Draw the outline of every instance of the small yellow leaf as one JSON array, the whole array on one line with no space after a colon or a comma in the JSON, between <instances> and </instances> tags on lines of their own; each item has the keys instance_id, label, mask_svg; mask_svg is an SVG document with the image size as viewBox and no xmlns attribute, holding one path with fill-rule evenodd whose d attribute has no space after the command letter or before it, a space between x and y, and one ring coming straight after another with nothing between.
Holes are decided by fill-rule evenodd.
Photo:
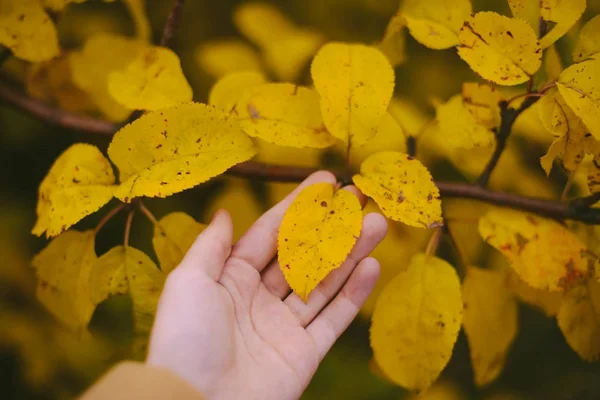
<instances>
[{"instance_id":1,"label":"small yellow leaf","mask_svg":"<svg viewBox=\"0 0 600 400\"><path fill-rule=\"evenodd\" d=\"M59 54L59 46L56 28L50 17L44 10L38 0L3 0L0 4L0 44L10 49L15 57L28 61L37 62L51 59Z\"/></svg>"},{"instance_id":2,"label":"small yellow leaf","mask_svg":"<svg viewBox=\"0 0 600 400\"><path fill-rule=\"evenodd\" d=\"M294 32L281 37L273 36L271 41L267 47L263 49L265 64L273 71L277 78L283 81L296 81L304 70L309 61L315 54L326 39L320 34L307 29L299 29Z\"/></svg>"},{"instance_id":3,"label":"small yellow leaf","mask_svg":"<svg viewBox=\"0 0 600 400\"><path fill-rule=\"evenodd\" d=\"M292 22L284 15L278 7L267 3L257 2L245 3L239 6L234 10L233 17L234 22L238 30L245 36L260 47L268 47L269 43L275 38L293 32L296 28Z\"/></svg>"},{"instance_id":4,"label":"small yellow leaf","mask_svg":"<svg viewBox=\"0 0 600 400\"><path fill-rule=\"evenodd\" d=\"M142 51L146 46L144 42L106 33L99 33L88 39L81 51L70 53L70 60L74 84L88 94L90 98L105 116L111 121L120 122L126 119L130 115L131 110L118 103L109 92L108 79L111 73L122 69L135 59L138 53Z\"/></svg>"},{"instance_id":5,"label":"small yellow leaf","mask_svg":"<svg viewBox=\"0 0 600 400\"><path fill-rule=\"evenodd\" d=\"M146 49L138 54L124 69L112 72L108 78L108 89L110 94L121 104L131 110L155 110L174 106L180 103L191 101L193 95L192 90L185 77L181 68L179 57L170 49L156 46Z\"/></svg>"},{"instance_id":6,"label":"small yellow leaf","mask_svg":"<svg viewBox=\"0 0 600 400\"><path fill-rule=\"evenodd\" d=\"M37 213L38 217L32 233L38 236L45 232L49 237L58 235L83 218L93 213L110 201L116 189L114 185L115 179L110 163L94 145L79 143L71 146L59 156L40 185L38 196Z\"/></svg>"},{"instance_id":7,"label":"small yellow leaf","mask_svg":"<svg viewBox=\"0 0 600 400\"><path fill-rule=\"evenodd\" d=\"M540 7L541 18L548 24L553 26L540 40L540 44L543 49L548 47L568 32L573 25L577 22L585 10L586 6L586 0L541 0Z\"/></svg>"},{"instance_id":8,"label":"small yellow leaf","mask_svg":"<svg viewBox=\"0 0 600 400\"><path fill-rule=\"evenodd\" d=\"M332 42L327 44L320 49L313 61L311 71L315 86L321 97L321 111L325 125L332 135L348 143L353 147L363 145L376 134L381 120L386 112L391 99L394 86L394 73L386 57L377 48L361 45Z\"/></svg>"},{"instance_id":9,"label":"small yellow leaf","mask_svg":"<svg viewBox=\"0 0 600 400\"><path fill-rule=\"evenodd\" d=\"M178 266L198 235L204 230L206 226L195 221L192 217L185 213L181 212L174 212L165 216L158 221L158 225L154 225L154 232L152 240L154 249L161 267L161 271L166 274Z\"/></svg>"},{"instance_id":10,"label":"small yellow leaf","mask_svg":"<svg viewBox=\"0 0 600 400\"><path fill-rule=\"evenodd\" d=\"M398 274L384 289L375 306L370 333L370 340L376 361L384 373L397 384L409 389L425 390L433 383L450 360L462 321L462 303L459 279L453 267L441 259L423 254L418 254L413 257L407 270Z\"/></svg>"},{"instance_id":11,"label":"small yellow leaf","mask_svg":"<svg viewBox=\"0 0 600 400\"><path fill-rule=\"evenodd\" d=\"M410 156L397 152L380 152L369 157L361 164L360 175L354 175L353 180L357 187L366 195L374 199L384 214L389 218L413 226L423 228L432 228L442 226L441 205L438 189L433 181L430 173L422 163Z\"/></svg>"},{"instance_id":12,"label":"small yellow leaf","mask_svg":"<svg viewBox=\"0 0 600 400\"><path fill-rule=\"evenodd\" d=\"M591 59L573 65L567 68L561 73L557 86L561 95L572 110L583 122L594 136L600 140L600 59Z\"/></svg>"},{"instance_id":13,"label":"small yellow leaf","mask_svg":"<svg viewBox=\"0 0 600 400\"><path fill-rule=\"evenodd\" d=\"M121 184L114 195L126 203L139 196L156 197L164 197L193 187L224 172L232 166L251 158L255 153L252 141L246 136L237 123L212 106L196 103L187 103L178 106L148 113L115 133L107 153L119 169Z\"/></svg>"},{"instance_id":14,"label":"small yellow leaf","mask_svg":"<svg viewBox=\"0 0 600 400\"><path fill-rule=\"evenodd\" d=\"M464 307L463 324L469 345L472 364L475 377L475 383L479 386L485 386L492 382L499 376L503 369L507 353L517 333L518 317L518 305L508 286L506 270L502 269L483 269L476 267L467 267L465 278L463 282L462 293Z\"/></svg>"},{"instance_id":15,"label":"small yellow leaf","mask_svg":"<svg viewBox=\"0 0 600 400\"><path fill-rule=\"evenodd\" d=\"M328 133L321 116L318 93L313 89L288 83L267 83L253 88L243 101L236 106L241 126L248 135L279 145L293 147L307 147L322 148L330 146L335 142L335 138Z\"/></svg>"},{"instance_id":16,"label":"small yellow leaf","mask_svg":"<svg viewBox=\"0 0 600 400\"><path fill-rule=\"evenodd\" d=\"M400 125L389 111L382 118L376 135L364 145L360 147L350 147L350 159L352 164L359 166L365 159L374 154L384 151L395 151L405 153L407 149L407 139Z\"/></svg>"},{"instance_id":17,"label":"small yellow leaf","mask_svg":"<svg viewBox=\"0 0 600 400\"><path fill-rule=\"evenodd\" d=\"M544 69L546 76L546 81L556 81L559 77L564 68L561 58L557 50L555 45L552 45L545 50L543 58Z\"/></svg>"},{"instance_id":18,"label":"small yellow leaf","mask_svg":"<svg viewBox=\"0 0 600 400\"><path fill-rule=\"evenodd\" d=\"M95 306L91 300L89 281L91 269L97 258L94 248L94 242L95 236L93 231L78 232L74 230L70 230L54 239L38 254L32 259L32 264L36 271L37 278L36 293L38 300L60 320L67 325L75 329L85 329L92 316Z\"/></svg>"},{"instance_id":19,"label":"small yellow leaf","mask_svg":"<svg viewBox=\"0 0 600 400\"><path fill-rule=\"evenodd\" d=\"M532 28L522 19L510 18L491 12L479 12L472 17L460 28L458 53L462 59L468 63L471 68L485 79L501 85L516 85L527 81L538 70L541 65L542 52L536 35Z\"/></svg>"},{"instance_id":20,"label":"small yellow leaf","mask_svg":"<svg viewBox=\"0 0 600 400\"><path fill-rule=\"evenodd\" d=\"M388 111L391 114L401 127L406 136L419 137L430 118L423 110L418 108L414 103L407 100L393 97L390 103Z\"/></svg>"},{"instance_id":21,"label":"small yellow leaf","mask_svg":"<svg viewBox=\"0 0 600 400\"><path fill-rule=\"evenodd\" d=\"M92 267L90 282L92 294L92 301L97 305L111 295L120 294L130 294L133 304L134 322L136 334L149 333L151 328L159 298L167 275L160 271L149 257L141 251L129 246L116 246L101 256Z\"/></svg>"},{"instance_id":22,"label":"small yellow leaf","mask_svg":"<svg viewBox=\"0 0 600 400\"><path fill-rule=\"evenodd\" d=\"M400 15L395 15L390 19L383 37L381 41L377 44L377 48L387 57L392 67L396 67L404 63L406 58L405 49L405 32L406 20Z\"/></svg>"},{"instance_id":23,"label":"small yellow leaf","mask_svg":"<svg viewBox=\"0 0 600 400\"><path fill-rule=\"evenodd\" d=\"M564 109L565 103L559 93L553 91L541 98L537 105L538 116L544 128L556 137L561 137L566 135L569 128Z\"/></svg>"},{"instance_id":24,"label":"small yellow leaf","mask_svg":"<svg viewBox=\"0 0 600 400\"><path fill-rule=\"evenodd\" d=\"M209 94L209 104L214 106L229 114L233 111L237 104L244 96L246 92L255 87L263 84L267 82L266 78L263 73L252 71L245 71L232 73L224 76L213 85Z\"/></svg>"},{"instance_id":25,"label":"small yellow leaf","mask_svg":"<svg viewBox=\"0 0 600 400\"><path fill-rule=\"evenodd\" d=\"M258 152L255 160L266 164L295 166L306 167L316 167L320 165L320 159L323 151L322 149L308 148L296 148L284 146L280 146L257 138L255 142Z\"/></svg>"},{"instance_id":26,"label":"small yellow leaf","mask_svg":"<svg viewBox=\"0 0 600 400\"><path fill-rule=\"evenodd\" d=\"M521 19L527 21L534 31L538 32L540 21L540 1L522 0L507 0L510 7L513 17Z\"/></svg>"},{"instance_id":27,"label":"small yellow leaf","mask_svg":"<svg viewBox=\"0 0 600 400\"><path fill-rule=\"evenodd\" d=\"M579 33L577 42L573 50L572 55L574 62L580 62L590 58L596 58L600 52L600 15L597 15L586 23Z\"/></svg>"},{"instance_id":28,"label":"small yellow leaf","mask_svg":"<svg viewBox=\"0 0 600 400\"><path fill-rule=\"evenodd\" d=\"M557 317L558 324L567 342L574 351L583 359L589 362L600 360L600 283L593 279L589 279L588 281L571 289L565 293L564 299L558 312Z\"/></svg>"},{"instance_id":29,"label":"small yellow leaf","mask_svg":"<svg viewBox=\"0 0 600 400\"><path fill-rule=\"evenodd\" d=\"M467 82L462 84L462 90L461 94L463 98L466 107L479 123L489 129L499 128L501 119L499 103L504 100L502 94L491 85L482 83Z\"/></svg>"},{"instance_id":30,"label":"small yellow leaf","mask_svg":"<svg viewBox=\"0 0 600 400\"><path fill-rule=\"evenodd\" d=\"M577 237L557 222L531 214L505 209L498 209L489 212L479 220L479 232L486 242L504 254L517 274L527 283L535 288L553 291L564 291L576 284L589 275L588 260L586 256L586 248Z\"/></svg>"},{"instance_id":31,"label":"small yellow leaf","mask_svg":"<svg viewBox=\"0 0 600 400\"><path fill-rule=\"evenodd\" d=\"M408 0L403 2L401 13L406 20L407 26L411 34L417 41L426 46L433 49L442 49L449 48L458 44L458 33L465 20L471 15L472 11L471 0L431 0L427 1L415 0Z\"/></svg>"},{"instance_id":32,"label":"small yellow leaf","mask_svg":"<svg viewBox=\"0 0 600 400\"><path fill-rule=\"evenodd\" d=\"M262 72L261 62L256 50L246 43L233 39L222 40L205 42L200 45L195 53L196 59L200 67L213 77L218 78L231 73L246 71Z\"/></svg>"},{"instance_id":33,"label":"small yellow leaf","mask_svg":"<svg viewBox=\"0 0 600 400\"><path fill-rule=\"evenodd\" d=\"M290 206L283 219L278 236L278 258L281 270L290 286L305 302L313 289L333 270L341 266L353 247L360 234L362 223L362 213L359 201L351 192L344 190L335 191L334 185L326 183L319 183L307 187L301 191Z\"/></svg>"}]
</instances>

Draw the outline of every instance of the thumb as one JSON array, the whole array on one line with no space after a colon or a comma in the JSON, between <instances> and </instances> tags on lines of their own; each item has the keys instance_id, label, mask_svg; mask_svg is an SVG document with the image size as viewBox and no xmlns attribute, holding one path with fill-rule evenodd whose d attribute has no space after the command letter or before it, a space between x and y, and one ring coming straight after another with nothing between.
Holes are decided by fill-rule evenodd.
<instances>
[{"instance_id":1,"label":"thumb","mask_svg":"<svg viewBox=\"0 0 600 400\"><path fill-rule=\"evenodd\" d=\"M228 258L231 252L232 246L233 227L230 215L226 210L220 209L214 213L208 226L198 236L183 259L180 267L189 268L199 268L205 272L208 276L215 280L219 278L225 262Z\"/></svg>"}]
</instances>

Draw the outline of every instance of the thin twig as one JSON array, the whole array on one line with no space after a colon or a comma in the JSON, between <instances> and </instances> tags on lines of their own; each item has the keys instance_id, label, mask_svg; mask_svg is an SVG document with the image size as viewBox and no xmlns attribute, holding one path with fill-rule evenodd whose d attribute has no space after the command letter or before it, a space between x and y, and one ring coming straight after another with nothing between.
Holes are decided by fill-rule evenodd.
<instances>
[{"instance_id":1,"label":"thin twig","mask_svg":"<svg viewBox=\"0 0 600 400\"><path fill-rule=\"evenodd\" d=\"M142 201L140 201L139 204L140 211L148 218L153 225L159 227L160 229L160 225L159 222L149 209L144 205Z\"/></svg>"},{"instance_id":2,"label":"thin twig","mask_svg":"<svg viewBox=\"0 0 600 400\"><path fill-rule=\"evenodd\" d=\"M426 247L425 253L429 256L435 255L436 252L439 244L443 227L440 227L435 230L430 239Z\"/></svg>"},{"instance_id":3,"label":"thin twig","mask_svg":"<svg viewBox=\"0 0 600 400\"><path fill-rule=\"evenodd\" d=\"M452 246L458 257L460 263L459 270L462 277L466 274L466 268L469 266L466 255L460 247L456 238L448 224L444 224L444 231L447 235L450 240Z\"/></svg>"},{"instance_id":4,"label":"thin twig","mask_svg":"<svg viewBox=\"0 0 600 400\"><path fill-rule=\"evenodd\" d=\"M94 230L94 234L97 235L100 230L118 213L126 207L126 203L121 203L118 205L110 211L101 219L97 225Z\"/></svg>"},{"instance_id":5,"label":"thin twig","mask_svg":"<svg viewBox=\"0 0 600 400\"><path fill-rule=\"evenodd\" d=\"M600 201L600 192L598 192L593 194L586 197L579 198L571 200L570 205L575 208L582 209L588 208Z\"/></svg>"},{"instance_id":6,"label":"thin twig","mask_svg":"<svg viewBox=\"0 0 600 400\"><path fill-rule=\"evenodd\" d=\"M176 28L179 23L183 7L184 0L176 0L174 5L168 17L164 28L162 37L160 43L161 46L167 47L170 41L174 35Z\"/></svg>"},{"instance_id":7,"label":"thin twig","mask_svg":"<svg viewBox=\"0 0 600 400\"><path fill-rule=\"evenodd\" d=\"M132 208L129 212L127 216L127 220L126 221L124 231L124 245L126 248L129 244L130 233L133 219L135 211L135 208Z\"/></svg>"},{"instance_id":8,"label":"thin twig","mask_svg":"<svg viewBox=\"0 0 600 400\"><path fill-rule=\"evenodd\" d=\"M414 157L416 156L417 146L417 142L415 137L409 135L406 140L407 152L408 156Z\"/></svg>"}]
</instances>

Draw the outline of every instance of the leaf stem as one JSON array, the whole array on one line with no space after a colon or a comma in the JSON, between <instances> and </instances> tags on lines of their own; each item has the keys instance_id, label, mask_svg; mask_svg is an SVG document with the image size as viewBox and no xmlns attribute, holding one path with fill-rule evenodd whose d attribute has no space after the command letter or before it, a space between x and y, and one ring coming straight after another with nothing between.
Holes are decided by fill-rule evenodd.
<instances>
[{"instance_id":1,"label":"leaf stem","mask_svg":"<svg viewBox=\"0 0 600 400\"><path fill-rule=\"evenodd\" d=\"M443 227L438 227L440 228L436 228L429 241L426 247L425 253L429 256L435 255L436 252L439 245L440 240Z\"/></svg>"},{"instance_id":2,"label":"leaf stem","mask_svg":"<svg viewBox=\"0 0 600 400\"><path fill-rule=\"evenodd\" d=\"M121 203L115 207L110 211L101 219L97 225L94 230L94 234L97 235L100 230L118 213L126 207L126 203Z\"/></svg>"},{"instance_id":3,"label":"leaf stem","mask_svg":"<svg viewBox=\"0 0 600 400\"><path fill-rule=\"evenodd\" d=\"M447 235L450 240L452 246L458 257L460 266L458 267L461 277L464 277L466 274L466 269L469 264L466 255L463 251L461 247L460 247L456 238L448 224L444 225L444 231Z\"/></svg>"},{"instance_id":4,"label":"leaf stem","mask_svg":"<svg viewBox=\"0 0 600 400\"><path fill-rule=\"evenodd\" d=\"M129 244L130 234L133 218L135 213L135 208L132 208L129 212L127 216L127 219L125 224L124 233L124 245L126 248Z\"/></svg>"},{"instance_id":5,"label":"leaf stem","mask_svg":"<svg viewBox=\"0 0 600 400\"><path fill-rule=\"evenodd\" d=\"M142 201L140 201L139 204L139 208L142 213L147 217L154 226L159 226L160 228L159 222L149 209L146 207Z\"/></svg>"},{"instance_id":6,"label":"leaf stem","mask_svg":"<svg viewBox=\"0 0 600 400\"><path fill-rule=\"evenodd\" d=\"M566 202L568 194L572 186L576 172L577 172L577 167L575 170L569 173L567 180L563 189L560 196L560 201L562 202ZM579 165L576 166L579 167Z\"/></svg>"}]
</instances>

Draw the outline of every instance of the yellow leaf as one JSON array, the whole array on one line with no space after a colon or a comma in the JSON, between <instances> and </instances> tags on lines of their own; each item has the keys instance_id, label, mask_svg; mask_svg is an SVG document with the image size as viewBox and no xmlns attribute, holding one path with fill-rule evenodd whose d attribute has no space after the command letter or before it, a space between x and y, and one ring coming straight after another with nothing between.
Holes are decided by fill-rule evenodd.
<instances>
[{"instance_id":1,"label":"yellow leaf","mask_svg":"<svg viewBox=\"0 0 600 400\"><path fill-rule=\"evenodd\" d=\"M488 212L479 222L479 232L486 242L503 253L522 280L535 288L553 291L563 291L571 287L589 275L588 262L586 255L586 248L576 236L557 222L531 214L505 209L499 209Z\"/></svg>"},{"instance_id":2,"label":"yellow leaf","mask_svg":"<svg viewBox=\"0 0 600 400\"><path fill-rule=\"evenodd\" d=\"M510 7L513 17L521 19L527 21L534 31L538 32L540 21L540 1L522 0L507 0Z\"/></svg>"},{"instance_id":3,"label":"yellow leaf","mask_svg":"<svg viewBox=\"0 0 600 400\"><path fill-rule=\"evenodd\" d=\"M465 20L472 14L472 8L470 0L432 0L428 1L414 0L405 0L401 11L402 15L406 20L407 26L411 34L417 41L426 46L433 49L442 49L449 48L458 44L458 33Z\"/></svg>"},{"instance_id":4,"label":"yellow leaf","mask_svg":"<svg viewBox=\"0 0 600 400\"><path fill-rule=\"evenodd\" d=\"M567 342L574 351L583 359L589 362L600 360L600 283L593 279L589 279L588 281L571 289L565 293L565 296L557 315L558 324Z\"/></svg>"},{"instance_id":5,"label":"yellow leaf","mask_svg":"<svg viewBox=\"0 0 600 400\"><path fill-rule=\"evenodd\" d=\"M44 10L38 0L3 0L0 4L0 44L10 49L15 57L32 62L37 62L51 59L59 54L59 48L57 32L53 22L50 17Z\"/></svg>"},{"instance_id":6,"label":"yellow leaf","mask_svg":"<svg viewBox=\"0 0 600 400\"><path fill-rule=\"evenodd\" d=\"M89 97L108 119L115 122L121 122L128 117L131 111L116 101L109 92L108 81L110 73L123 69L136 58L137 54L143 50L146 46L143 42L107 33L99 33L88 39L81 51L70 53L70 59L74 84L87 93Z\"/></svg>"},{"instance_id":7,"label":"yellow leaf","mask_svg":"<svg viewBox=\"0 0 600 400\"><path fill-rule=\"evenodd\" d=\"M213 105L228 114L232 112L238 103L249 90L267 82L266 78L263 73L252 71L245 71L232 73L224 76L215 83L211 89L209 95L209 104Z\"/></svg>"},{"instance_id":8,"label":"yellow leaf","mask_svg":"<svg viewBox=\"0 0 600 400\"><path fill-rule=\"evenodd\" d=\"M252 142L243 132L237 123L212 106L196 103L187 103L178 106L148 113L120 130L115 134L108 150L109 157L119 169L121 184L114 195L126 203L139 196L156 197L164 197L193 187L224 172L233 165L250 159L255 153Z\"/></svg>"},{"instance_id":9,"label":"yellow leaf","mask_svg":"<svg viewBox=\"0 0 600 400\"><path fill-rule=\"evenodd\" d=\"M394 73L386 57L377 48L355 44L346 44L333 42L322 47L314 58L311 68L311 72L315 86L321 97L321 111L325 125L332 135L348 143L352 147L360 146L364 144L376 134L380 123L388 107L394 87Z\"/></svg>"},{"instance_id":10,"label":"yellow leaf","mask_svg":"<svg viewBox=\"0 0 600 400\"><path fill-rule=\"evenodd\" d=\"M384 373L397 384L409 389L424 390L433 383L450 360L462 321L462 304L459 278L452 266L441 259L423 254L418 254L413 257L407 270L398 274L384 289L375 306L370 333L370 340L376 361Z\"/></svg>"},{"instance_id":11,"label":"yellow leaf","mask_svg":"<svg viewBox=\"0 0 600 400\"><path fill-rule=\"evenodd\" d=\"M316 167L320 165L320 158L323 151L322 149L309 148L296 148L284 146L280 146L257 138L255 142L258 152L255 160L266 164L279 165L299 166L302 167Z\"/></svg>"},{"instance_id":12,"label":"yellow leaf","mask_svg":"<svg viewBox=\"0 0 600 400\"><path fill-rule=\"evenodd\" d=\"M586 7L586 0L541 0L540 7L541 18L548 24L554 25L540 40L540 44L543 49L548 47L568 32L571 27L577 22L583 13Z\"/></svg>"},{"instance_id":13,"label":"yellow leaf","mask_svg":"<svg viewBox=\"0 0 600 400\"><path fill-rule=\"evenodd\" d=\"M278 7L267 3L256 2L246 3L239 6L234 10L233 17L234 22L238 30L245 36L260 47L268 47L270 42L275 38L293 32L296 28L292 22L282 13Z\"/></svg>"},{"instance_id":14,"label":"yellow leaf","mask_svg":"<svg viewBox=\"0 0 600 400\"><path fill-rule=\"evenodd\" d=\"M128 64L124 69L112 72L108 77L108 89L110 94L121 104L131 110L155 110L174 106L180 103L191 101L193 95L192 90L183 74L179 58L171 49L155 46L138 53L135 59Z\"/></svg>"},{"instance_id":15,"label":"yellow leaf","mask_svg":"<svg viewBox=\"0 0 600 400\"><path fill-rule=\"evenodd\" d=\"M260 59L255 49L243 42L233 39L222 40L205 42L200 45L195 53L196 59L201 68L213 77L218 78L231 73L246 71L262 72L262 68Z\"/></svg>"},{"instance_id":16,"label":"yellow leaf","mask_svg":"<svg viewBox=\"0 0 600 400\"><path fill-rule=\"evenodd\" d=\"M501 116L499 103L504 100L502 94L489 84L467 82L462 84L462 96L466 107L479 123L489 129L498 128L500 125Z\"/></svg>"},{"instance_id":17,"label":"yellow leaf","mask_svg":"<svg viewBox=\"0 0 600 400\"><path fill-rule=\"evenodd\" d=\"M461 58L468 63L471 68L485 79L501 85L516 85L527 81L538 70L541 65L542 52L536 34L526 22L520 19L510 18L491 12L481 12L476 14L467 21L460 30L458 52Z\"/></svg>"},{"instance_id":18,"label":"yellow leaf","mask_svg":"<svg viewBox=\"0 0 600 400\"><path fill-rule=\"evenodd\" d=\"M132 247L116 246L101 256L92 267L90 282L93 303L98 304L111 295L120 294L130 294L133 304L135 333L146 333L150 331L158 302L164 283L166 275L158 269L152 260L142 252Z\"/></svg>"},{"instance_id":19,"label":"yellow leaf","mask_svg":"<svg viewBox=\"0 0 600 400\"><path fill-rule=\"evenodd\" d=\"M483 269L476 267L467 267L465 278L463 282L462 293L464 307L463 324L469 345L472 364L475 377L475 383L479 386L485 386L492 382L499 376L503 369L507 353L517 333L518 317L518 305L509 288L505 269Z\"/></svg>"},{"instance_id":20,"label":"yellow leaf","mask_svg":"<svg viewBox=\"0 0 600 400\"><path fill-rule=\"evenodd\" d=\"M265 64L275 73L276 77L283 81L296 81L304 69L308 62L315 54L326 39L318 33L305 29L299 30L281 37L273 36L268 46L263 49Z\"/></svg>"},{"instance_id":21,"label":"yellow leaf","mask_svg":"<svg viewBox=\"0 0 600 400\"><path fill-rule=\"evenodd\" d=\"M549 46L544 53L543 59L545 74L546 72L546 81L555 81L559 79L560 74L564 68L563 67L562 61L558 52L555 45Z\"/></svg>"},{"instance_id":22,"label":"yellow leaf","mask_svg":"<svg viewBox=\"0 0 600 400\"><path fill-rule=\"evenodd\" d=\"M167 274L178 266L198 235L204 230L206 226L197 222L190 216L182 212L173 212L165 216L158 221L158 225L154 225L154 232L152 240L153 246L163 273Z\"/></svg>"},{"instance_id":23,"label":"yellow leaf","mask_svg":"<svg viewBox=\"0 0 600 400\"><path fill-rule=\"evenodd\" d=\"M389 111L382 118L377 132L374 137L361 147L350 147L350 158L352 165L360 165L365 159L374 154L384 151L395 151L403 153L407 151L406 138L400 125Z\"/></svg>"},{"instance_id":24,"label":"yellow leaf","mask_svg":"<svg viewBox=\"0 0 600 400\"><path fill-rule=\"evenodd\" d=\"M449 145L456 148L462 148L485 147L490 146L494 141L494 134L491 130L486 128L473 112L468 108L461 95L455 95L445 104L438 107L436 111L436 116L440 129L443 133Z\"/></svg>"},{"instance_id":25,"label":"yellow leaf","mask_svg":"<svg viewBox=\"0 0 600 400\"><path fill-rule=\"evenodd\" d=\"M395 15L390 19L383 37L381 41L377 44L377 48L387 57L392 67L396 67L404 63L406 58L405 49L405 32L406 20L400 15Z\"/></svg>"},{"instance_id":26,"label":"yellow leaf","mask_svg":"<svg viewBox=\"0 0 600 400\"><path fill-rule=\"evenodd\" d=\"M590 58L596 58L600 52L600 15L597 15L586 23L579 33L577 41L572 53L573 62L580 62Z\"/></svg>"},{"instance_id":27,"label":"yellow leaf","mask_svg":"<svg viewBox=\"0 0 600 400\"><path fill-rule=\"evenodd\" d=\"M548 317L555 317L562 302L563 293L559 292L553 292L534 288L526 283L511 269L508 273L509 279L509 285L515 296L522 302L541 311Z\"/></svg>"},{"instance_id":28,"label":"yellow leaf","mask_svg":"<svg viewBox=\"0 0 600 400\"><path fill-rule=\"evenodd\" d=\"M341 266L353 247L360 234L362 223L362 213L359 201L351 192L344 190L335 191L334 185L326 183L319 183L307 187L300 192L284 216L278 235L278 260L282 271L291 288L306 302L311 291L333 270Z\"/></svg>"},{"instance_id":29,"label":"yellow leaf","mask_svg":"<svg viewBox=\"0 0 600 400\"><path fill-rule=\"evenodd\" d=\"M85 329L92 316L95 306L91 301L89 281L91 269L97 258L94 248L94 242L95 236L93 231L78 232L74 230L70 230L54 239L38 254L32 259L32 264L36 271L37 278L36 293L38 300L60 320L67 325L75 329Z\"/></svg>"},{"instance_id":30,"label":"yellow leaf","mask_svg":"<svg viewBox=\"0 0 600 400\"><path fill-rule=\"evenodd\" d=\"M61 11L68 5L72 3L79 3L79 4L84 2L87 0L41 0L41 2L44 8L48 8L54 11Z\"/></svg>"},{"instance_id":31,"label":"yellow leaf","mask_svg":"<svg viewBox=\"0 0 600 400\"><path fill-rule=\"evenodd\" d=\"M394 97L390 102L388 111L396 120L401 127L406 136L419 137L423 130L429 119L428 115L412 103L404 99Z\"/></svg>"},{"instance_id":32,"label":"yellow leaf","mask_svg":"<svg viewBox=\"0 0 600 400\"><path fill-rule=\"evenodd\" d=\"M259 201L255 192L249 182L243 179L233 178L227 178L225 188L211 199L203 213L203 219L209 220L218 209L224 209L228 211L232 219L234 230L233 238L235 242L255 223L265 210Z\"/></svg>"},{"instance_id":33,"label":"yellow leaf","mask_svg":"<svg viewBox=\"0 0 600 400\"><path fill-rule=\"evenodd\" d=\"M279 145L291 147L307 147L322 148L330 146L335 142L335 138L329 134L324 126L319 105L319 94L313 89L288 83L267 83L253 88L243 101L236 106L241 126L248 135Z\"/></svg>"},{"instance_id":34,"label":"yellow leaf","mask_svg":"<svg viewBox=\"0 0 600 400\"><path fill-rule=\"evenodd\" d=\"M56 236L86 216L92 214L110 201L116 189L114 185L115 179L110 163L94 145L79 143L71 146L59 156L40 185L38 196L37 213L38 217L32 233L38 236L45 232L48 237Z\"/></svg>"},{"instance_id":35,"label":"yellow leaf","mask_svg":"<svg viewBox=\"0 0 600 400\"><path fill-rule=\"evenodd\" d=\"M397 152L381 152L371 156L361 164L360 175L354 175L353 180L357 187L366 195L374 199L384 214L389 218L413 226L423 228L432 228L442 226L441 207L439 191L426 167L413 157Z\"/></svg>"},{"instance_id":36,"label":"yellow leaf","mask_svg":"<svg viewBox=\"0 0 600 400\"><path fill-rule=\"evenodd\" d=\"M587 180L587 184L590 191L593 194L600 192L600 145L597 144L593 150L595 153L594 159L593 159L588 168Z\"/></svg>"},{"instance_id":37,"label":"yellow leaf","mask_svg":"<svg viewBox=\"0 0 600 400\"><path fill-rule=\"evenodd\" d=\"M588 131L582 122L565 102L560 93L555 91L540 99L539 116L545 128L558 137L551 145L547 154L540 159L541 164L547 175L550 173L553 161L557 158L561 159L563 167L570 172L575 171L583 160L585 155L591 152L597 141Z\"/></svg>"},{"instance_id":38,"label":"yellow leaf","mask_svg":"<svg viewBox=\"0 0 600 400\"><path fill-rule=\"evenodd\" d=\"M600 59L591 59L571 66L565 69L561 74L557 83L559 91L565 101L573 111L583 122L594 136L600 140Z\"/></svg>"}]
</instances>

